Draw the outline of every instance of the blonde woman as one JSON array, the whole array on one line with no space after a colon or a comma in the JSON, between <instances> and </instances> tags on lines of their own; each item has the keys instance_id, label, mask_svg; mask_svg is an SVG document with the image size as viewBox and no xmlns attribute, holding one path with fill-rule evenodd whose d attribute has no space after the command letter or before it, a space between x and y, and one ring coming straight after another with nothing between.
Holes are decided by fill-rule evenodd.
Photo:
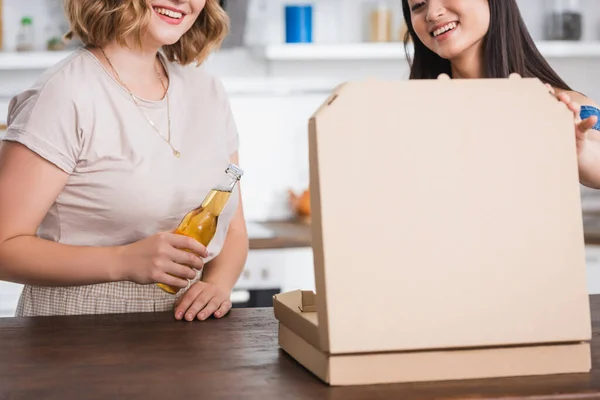
<instances>
[{"instance_id":1,"label":"blonde woman","mask_svg":"<svg viewBox=\"0 0 600 400\"><path fill-rule=\"evenodd\" d=\"M17 316L69 314L173 311L175 319L204 320L211 316L222 317L231 309L230 294L247 258L248 241L239 189L234 192L219 222L217 234L207 249L188 237L171 233L185 213L196 206L219 179L230 162L237 163L238 134L222 83L194 64L201 63L226 35L228 19L216 0L65 0L65 7L73 32L86 45L45 73L30 89L14 97L10 103L7 133L0 149L0 279L25 284L17 309ZM182 288L176 297L166 293L153 284L159 282Z\"/></svg>"}]
</instances>

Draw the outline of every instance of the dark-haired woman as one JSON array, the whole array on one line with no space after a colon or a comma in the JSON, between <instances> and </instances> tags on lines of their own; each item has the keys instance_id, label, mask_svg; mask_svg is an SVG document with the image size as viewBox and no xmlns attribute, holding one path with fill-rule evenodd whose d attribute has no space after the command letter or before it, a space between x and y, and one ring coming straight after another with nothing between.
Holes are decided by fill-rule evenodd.
<instances>
[{"instance_id":1,"label":"dark-haired woman","mask_svg":"<svg viewBox=\"0 0 600 400\"><path fill-rule=\"evenodd\" d=\"M515 0L402 0L403 11L408 30L404 40L405 46L411 39L414 45L414 55L411 61L410 79L432 79L443 73L455 78L506 78L513 72L525 77L535 77L546 83L550 89L574 114L580 183L593 188L600 188L600 110L598 105L585 96L572 90L549 65L537 49L524 23Z\"/></svg>"}]
</instances>

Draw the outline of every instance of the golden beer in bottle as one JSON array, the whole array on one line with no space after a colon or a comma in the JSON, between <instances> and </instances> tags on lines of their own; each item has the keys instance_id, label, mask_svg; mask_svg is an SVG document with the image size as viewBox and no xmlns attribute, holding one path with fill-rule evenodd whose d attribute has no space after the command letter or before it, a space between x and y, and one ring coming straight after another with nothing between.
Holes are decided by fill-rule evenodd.
<instances>
[{"instance_id":1,"label":"golden beer in bottle","mask_svg":"<svg viewBox=\"0 0 600 400\"><path fill-rule=\"evenodd\" d=\"M207 248L213 238L217 229L219 217L226 205L236 185L243 175L243 170L234 164L230 164L225 171L226 175L224 179L208 193L200 206L187 213L177 227L175 233L191 237L195 239ZM180 290L164 283L157 283L157 286L167 293L175 294Z\"/></svg>"}]
</instances>

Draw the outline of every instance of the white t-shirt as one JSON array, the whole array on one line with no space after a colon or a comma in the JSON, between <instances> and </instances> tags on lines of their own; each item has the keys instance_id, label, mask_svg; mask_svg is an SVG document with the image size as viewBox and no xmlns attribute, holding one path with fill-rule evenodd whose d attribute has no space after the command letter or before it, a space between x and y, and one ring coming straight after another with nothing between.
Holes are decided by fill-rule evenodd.
<instances>
[{"instance_id":1,"label":"white t-shirt","mask_svg":"<svg viewBox=\"0 0 600 400\"><path fill-rule=\"evenodd\" d=\"M71 245L116 246L134 242L161 231L173 230L188 211L199 205L210 189L222 179L230 158L238 149L238 134L225 91L220 81L200 67L179 65L162 58L169 76L168 96L170 104L171 140L173 147L181 152L181 158L176 158L171 148L159 135L136 105L127 91L120 85L91 52L82 48L44 73L32 87L12 99L9 106L8 127L4 140L19 142L69 174L68 182L41 223L37 234L42 238ZM83 298L78 288L36 288L26 287L17 314L66 314L115 311L116 304L105 307L95 304L94 311L78 305L51 304L48 308L45 302L65 302L56 298L56 290L67 291L78 298L77 302L95 301ZM224 242L228 226L238 204L237 190L232 195L220 218L216 235L208 247L209 254L206 263L219 254ZM147 115L163 134L167 134L167 97L160 101L137 100ZM83 295L100 297L109 292L115 295L115 300L130 298L129 293L142 290L130 282L99 284L97 292ZM141 296L148 299L175 300L150 284ZM134 307L125 311L144 311L147 307ZM111 303L111 299L101 299L105 303Z\"/></svg>"}]
</instances>

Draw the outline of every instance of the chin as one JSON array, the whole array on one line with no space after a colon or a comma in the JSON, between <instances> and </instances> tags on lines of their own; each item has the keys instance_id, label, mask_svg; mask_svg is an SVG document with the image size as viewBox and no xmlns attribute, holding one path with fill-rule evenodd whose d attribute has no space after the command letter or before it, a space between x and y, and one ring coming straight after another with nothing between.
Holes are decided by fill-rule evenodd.
<instances>
[{"instance_id":1,"label":"chin","mask_svg":"<svg viewBox=\"0 0 600 400\"><path fill-rule=\"evenodd\" d=\"M180 40L182 36L179 32L162 32L160 33L156 32L151 35L151 41L158 44L160 46L166 46L174 44Z\"/></svg>"},{"instance_id":2,"label":"chin","mask_svg":"<svg viewBox=\"0 0 600 400\"><path fill-rule=\"evenodd\" d=\"M446 59L451 60L466 54L469 49L477 43L475 42L471 43L471 41L459 40L455 40L451 41L447 41L443 43L428 43L427 47L432 51L442 58Z\"/></svg>"},{"instance_id":3,"label":"chin","mask_svg":"<svg viewBox=\"0 0 600 400\"><path fill-rule=\"evenodd\" d=\"M444 59L451 60L456 58L463 54L465 49L457 49L451 48L449 49L438 49L434 50L432 49L437 55Z\"/></svg>"},{"instance_id":4,"label":"chin","mask_svg":"<svg viewBox=\"0 0 600 400\"><path fill-rule=\"evenodd\" d=\"M178 42L181 38L180 34L176 36L168 37L162 37L159 41L162 45L163 46L167 46L172 45Z\"/></svg>"}]
</instances>

